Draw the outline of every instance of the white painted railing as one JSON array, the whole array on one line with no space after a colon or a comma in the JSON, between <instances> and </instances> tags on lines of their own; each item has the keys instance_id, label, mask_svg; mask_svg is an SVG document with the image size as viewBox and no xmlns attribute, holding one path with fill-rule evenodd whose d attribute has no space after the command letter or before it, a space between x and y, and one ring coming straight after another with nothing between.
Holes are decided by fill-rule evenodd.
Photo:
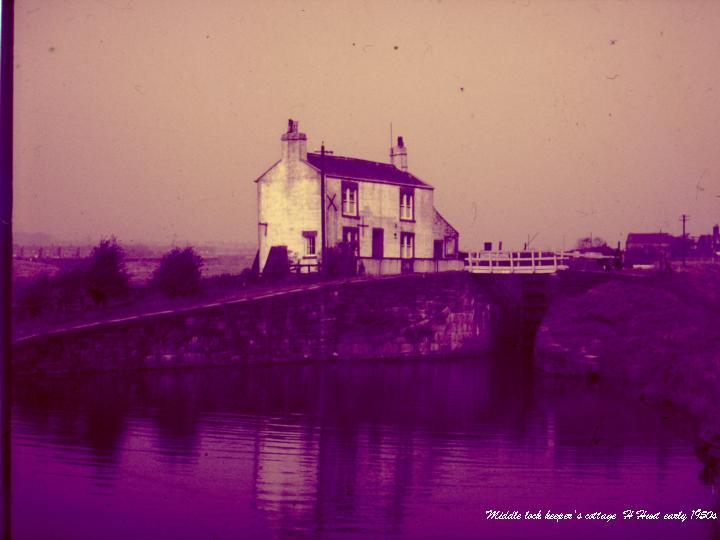
<instances>
[{"instance_id":1,"label":"white painted railing","mask_svg":"<svg viewBox=\"0 0 720 540\"><path fill-rule=\"evenodd\" d=\"M528 274L541 273L548 274L567 269L567 255L562 252L538 251L503 252L494 251L468 252L465 269L471 273L496 274Z\"/></svg>"}]
</instances>

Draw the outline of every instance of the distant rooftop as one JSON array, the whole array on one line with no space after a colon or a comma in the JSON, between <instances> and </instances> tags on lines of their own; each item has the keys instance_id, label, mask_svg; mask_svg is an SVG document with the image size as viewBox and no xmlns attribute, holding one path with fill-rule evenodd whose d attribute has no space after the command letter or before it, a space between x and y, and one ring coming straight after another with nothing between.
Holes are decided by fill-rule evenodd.
<instances>
[{"instance_id":1,"label":"distant rooftop","mask_svg":"<svg viewBox=\"0 0 720 540\"><path fill-rule=\"evenodd\" d=\"M673 241L673 236L667 233L629 233L627 239L626 244L657 244L655 245L669 244Z\"/></svg>"},{"instance_id":2,"label":"distant rooftop","mask_svg":"<svg viewBox=\"0 0 720 540\"><path fill-rule=\"evenodd\" d=\"M324 170L326 175L336 177L360 180L366 180L392 184L411 186L429 189L434 188L413 175L398 168L391 164L340 156L325 154L324 159ZM318 153L307 153L307 161L316 168L320 169L322 156Z\"/></svg>"}]
</instances>

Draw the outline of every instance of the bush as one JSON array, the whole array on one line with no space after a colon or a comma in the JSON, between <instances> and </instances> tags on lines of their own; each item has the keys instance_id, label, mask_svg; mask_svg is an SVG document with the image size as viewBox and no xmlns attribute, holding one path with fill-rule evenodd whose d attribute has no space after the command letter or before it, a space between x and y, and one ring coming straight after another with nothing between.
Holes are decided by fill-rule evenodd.
<instances>
[{"instance_id":1,"label":"bush","mask_svg":"<svg viewBox=\"0 0 720 540\"><path fill-rule=\"evenodd\" d=\"M17 306L22 316L37 317L51 308L52 286L48 274L41 274L26 285L23 288L18 295Z\"/></svg>"},{"instance_id":2,"label":"bush","mask_svg":"<svg viewBox=\"0 0 720 540\"><path fill-rule=\"evenodd\" d=\"M344 242L334 247L327 249L327 272L330 277L345 277L357 275L357 257L354 248L349 244Z\"/></svg>"},{"instance_id":3,"label":"bush","mask_svg":"<svg viewBox=\"0 0 720 540\"><path fill-rule=\"evenodd\" d=\"M191 246L184 249L175 248L164 255L159 266L153 274L152 283L169 296L173 297L194 295L200 291L200 270L203 264L202 257L195 252Z\"/></svg>"},{"instance_id":4,"label":"bush","mask_svg":"<svg viewBox=\"0 0 720 540\"><path fill-rule=\"evenodd\" d=\"M129 290L129 278L124 261L125 253L114 237L100 241L99 245L93 248L87 269L87 283L89 295L97 305L105 305L109 299L124 295Z\"/></svg>"},{"instance_id":5,"label":"bush","mask_svg":"<svg viewBox=\"0 0 720 540\"><path fill-rule=\"evenodd\" d=\"M32 317L37 317L43 314L57 311L66 313L76 311L86 307L88 299L87 280L85 272L82 266L61 271L55 277L51 278L46 274L39 275L20 289L17 298L16 306L18 314L21 318Z\"/></svg>"},{"instance_id":6,"label":"bush","mask_svg":"<svg viewBox=\"0 0 720 540\"><path fill-rule=\"evenodd\" d=\"M245 287L252 283L256 282L258 279L258 272L251 268L244 268L240 274L241 286Z\"/></svg>"},{"instance_id":7,"label":"bush","mask_svg":"<svg viewBox=\"0 0 720 540\"><path fill-rule=\"evenodd\" d=\"M233 274L225 273L211 277L207 277L202 281L207 287L221 289L233 289L233 290L246 287L251 283L256 280L252 274L251 269L246 268L239 274Z\"/></svg>"},{"instance_id":8,"label":"bush","mask_svg":"<svg viewBox=\"0 0 720 540\"><path fill-rule=\"evenodd\" d=\"M73 312L85 308L88 300L88 282L85 267L77 267L60 272L52 281L54 303L53 307L62 312Z\"/></svg>"}]
</instances>

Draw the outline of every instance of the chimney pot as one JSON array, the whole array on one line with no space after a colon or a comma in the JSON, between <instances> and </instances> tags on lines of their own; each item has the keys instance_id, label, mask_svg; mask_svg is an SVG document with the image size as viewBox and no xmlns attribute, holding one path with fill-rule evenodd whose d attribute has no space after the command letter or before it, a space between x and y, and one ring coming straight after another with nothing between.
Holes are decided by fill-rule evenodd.
<instances>
[{"instance_id":1,"label":"chimney pot","mask_svg":"<svg viewBox=\"0 0 720 540\"><path fill-rule=\"evenodd\" d=\"M299 133L299 122L292 119L288 119L288 131L281 136L282 146L282 159L294 160L298 159L305 160L307 155L306 144L307 136L303 133Z\"/></svg>"},{"instance_id":2,"label":"chimney pot","mask_svg":"<svg viewBox=\"0 0 720 540\"><path fill-rule=\"evenodd\" d=\"M404 171L408 171L407 160L407 150L404 144L404 140L402 136L397 136L397 145L391 148L390 154L391 162L394 166Z\"/></svg>"}]
</instances>

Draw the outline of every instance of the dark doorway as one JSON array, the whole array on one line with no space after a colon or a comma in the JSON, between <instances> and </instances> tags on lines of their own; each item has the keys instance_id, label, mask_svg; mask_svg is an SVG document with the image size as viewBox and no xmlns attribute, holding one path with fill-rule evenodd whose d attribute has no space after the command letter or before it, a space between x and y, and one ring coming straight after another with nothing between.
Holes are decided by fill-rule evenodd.
<instances>
[{"instance_id":1,"label":"dark doorway","mask_svg":"<svg viewBox=\"0 0 720 540\"><path fill-rule=\"evenodd\" d=\"M359 256L359 229L356 227L343 227L343 241L350 250L354 256Z\"/></svg>"},{"instance_id":2,"label":"dark doorway","mask_svg":"<svg viewBox=\"0 0 720 540\"><path fill-rule=\"evenodd\" d=\"M373 228L372 233L372 258L377 259L382 259L384 256L384 230L381 228Z\"/></svg>"},{"instance_id":3,"label":"dark doorway","mask_svg":"<svg viewBox=\"0 0 720 540\"><path fill-rule=\"evenodd\" d=\"M436 261L443 258L443 240L434 240L433 248L433 257Z\"/></svg>"}]
</instances>

